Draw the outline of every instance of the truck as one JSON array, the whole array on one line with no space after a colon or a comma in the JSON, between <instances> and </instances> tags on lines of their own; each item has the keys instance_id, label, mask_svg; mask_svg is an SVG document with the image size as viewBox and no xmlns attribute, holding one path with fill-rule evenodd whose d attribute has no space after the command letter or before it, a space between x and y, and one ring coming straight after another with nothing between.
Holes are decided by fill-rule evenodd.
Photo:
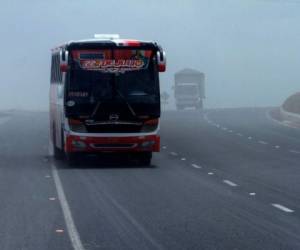
<instances>
[{"instance_id":1,"label":"truck","mask_svg":"<svg viewBox=\"0 0 300 250\"><path fill-rule=\"evenodd\" d=\"M66 158L72 164L76 163L81 155L88 153L123 153L137 159L141 164L150 165L152 153L160 150L159 124L161 111L160 104L159 72L164 72L166 68L166 58L164 50L156 42L131 39L121 39L116 35L97 35L95 38L68 42L52 49L51 58L50 99L50 145L55 158Z\"/></svg>"},{"instance_id":2,"label":"truck","mask_svg":"<svg viewBox=\"0 0 300 250\"><path fill-rule=\"evenodd\" d=\"M175 80L174 91L175 102L177 110L181 110L185 108L190 107L200 110L203 109L203 101L205 98L205 74L195 69L186 68L175 73L174 80Z\"/></svg>"}]
</instances>

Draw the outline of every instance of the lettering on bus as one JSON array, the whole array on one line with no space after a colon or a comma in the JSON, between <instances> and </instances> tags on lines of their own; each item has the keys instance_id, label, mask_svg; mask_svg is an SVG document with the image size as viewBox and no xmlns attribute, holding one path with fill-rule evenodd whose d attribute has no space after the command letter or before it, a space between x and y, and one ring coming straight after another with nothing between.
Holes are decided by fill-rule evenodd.
<instances>
[{"instance_id":1,"label":"lettering on bus","mask_svg":"<svg viewBox=\"0 0 300 250\"><path fill-rule=\"evenodd\" d=\"M88 92L74 91L70 91L68 94L69 97L88 97Z\"/></svg>"},{"instance_id":2,"label":"lettering on bus","mask_svg":"<svg viewBox=\"0 0 300 250\"><path fill-rule=\"evenodd\" d=\"M110 59L106 59L102 60L80 60L80 65L82 69L89 70L97 70L105 72L112 73L116 72L123 73L127 71L139 70L145 68L145 64L146 65L144 61L140 59L116 59L118 60Z\"/></svg>"}]
</instances>

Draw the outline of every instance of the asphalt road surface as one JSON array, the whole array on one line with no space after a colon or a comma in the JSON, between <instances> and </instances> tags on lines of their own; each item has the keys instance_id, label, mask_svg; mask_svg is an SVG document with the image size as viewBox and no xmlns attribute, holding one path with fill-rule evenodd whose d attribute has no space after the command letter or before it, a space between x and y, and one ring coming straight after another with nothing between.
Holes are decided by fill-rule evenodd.
<instances>
[{"instance_id":1,"label":"asphalt road surface","mask_svg":"<svg viewBox=\"0 0 300 250\"><path fill-rule=\"evenodd\" d=\"M204 115L196 111L164 112L161 126L162 146L161 153L154 155L152 167L136 167L113 157L86 157L77 167L70 167L62 161L55 161L48 156L48 114L39 112L16 112L0 114L0 250L40 250L73 249L77 250L110 249L286 249L300 249L300 130L283 126L271 120L267 113L268 109L244 109L207 110Z\"/></svg>"}]
</instances>

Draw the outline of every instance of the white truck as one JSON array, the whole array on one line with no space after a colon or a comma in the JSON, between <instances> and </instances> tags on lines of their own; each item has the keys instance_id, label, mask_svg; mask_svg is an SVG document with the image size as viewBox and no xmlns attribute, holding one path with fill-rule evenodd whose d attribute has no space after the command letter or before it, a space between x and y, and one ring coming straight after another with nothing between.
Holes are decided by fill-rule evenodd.
<instances>
[{"instance_id":1,"label":"white truck","mask_svg":"<svg viewBox=\"0 0 300 250\"><path fill-rule=\"evenodd\" d=\"M205 97L205 76L202 72L192 69L186 68L175 73L175 84L174 89L175 101L177 110L181 110L185 108L190 107L200 110L203 109L203 100Z\"/></svg>"}]
</instances>

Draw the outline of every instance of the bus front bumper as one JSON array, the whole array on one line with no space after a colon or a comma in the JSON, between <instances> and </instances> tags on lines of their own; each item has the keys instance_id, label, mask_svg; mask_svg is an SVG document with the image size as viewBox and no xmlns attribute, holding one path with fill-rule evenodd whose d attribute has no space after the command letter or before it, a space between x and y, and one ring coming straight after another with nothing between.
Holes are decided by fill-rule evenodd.
<instances>
[{"instance_id":1,"label":"bus front bumper","mask_svg":"<svg viewBox=\"0 0 300 250\"><path fill-rule=\"evenodd\" d=\"M160 137L157 135L146 135L136 136L116 137L118 136L110 137L106 137L96 136L98 137L90 136L84 136L68 134L65 137L65 153L78 152L139 152L160 152Z\"/></svg>"}]
</instances>

